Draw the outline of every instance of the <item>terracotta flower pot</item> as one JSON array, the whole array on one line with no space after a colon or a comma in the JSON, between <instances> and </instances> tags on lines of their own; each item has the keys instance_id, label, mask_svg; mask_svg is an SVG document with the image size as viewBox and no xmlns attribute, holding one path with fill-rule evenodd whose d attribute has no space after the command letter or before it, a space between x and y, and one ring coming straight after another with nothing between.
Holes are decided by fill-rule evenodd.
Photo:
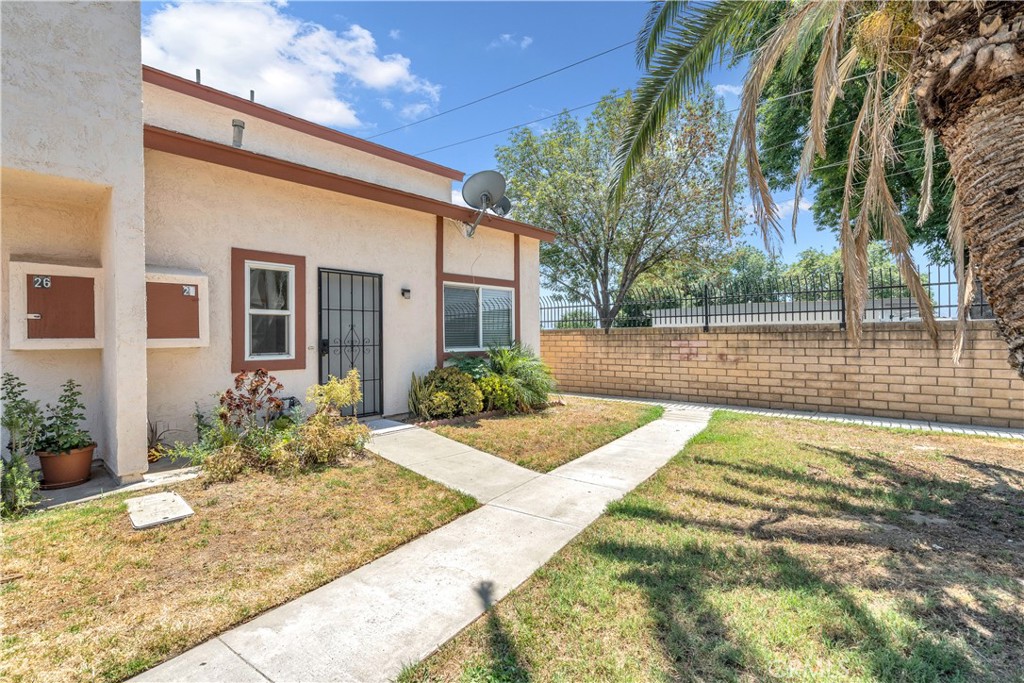
<instances>
[{"instance_id":1,"label":"terracotta flower pot","mask_svg":"<svg viewBox=\"0 0 1024 683\"><path fill-rule=\"evenodd\" d=\"M90 479L93 455L96 448L95 443L88 446L60 453L54 453L43 451L37 451L43 475L42 489L53 489L73 486L84 482Z\"/></svg>"}]
</instances>

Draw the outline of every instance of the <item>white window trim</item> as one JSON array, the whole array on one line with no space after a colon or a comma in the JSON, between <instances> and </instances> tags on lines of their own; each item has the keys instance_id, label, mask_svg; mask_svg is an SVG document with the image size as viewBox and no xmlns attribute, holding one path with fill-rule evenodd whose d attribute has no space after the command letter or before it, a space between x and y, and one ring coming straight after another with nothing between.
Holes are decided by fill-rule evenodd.
<instances>
[{"instance_id":1,"label":"white window trim","mask_svg":"<svg viewBox=\"0 0 1024 683\"><path fill-rule=\"evenodd\" d=\"M244 260L245 309L245 337L244 342L245 362L253 362L291 360L296 359L295 338L296 314L295 305L296 269L295 265L252 260ZM264 270L271 270L289 273L289 298L287 311L274 311L262 309L252 309L250 298L251 293L250 274L253 268ZM288 347L291 353L272 355L251 355L251 317L253 315L280 315L289 317L288 334Z\"/></svg>"},{"instance_id":2,"label":"white window trim","mask_svg":"<svg viewBox=\"0 0 1024 683\"><path fill-rule=\"evenodd\" d=\"M450 287L471 290L475 290L477 294L478 325L477 338L482 344L483 336L482 289L505 291L510 293L512 303L511 310L509 336L515 342L515 323L517 312L517 303L515 295L515 289L511 287L448 282L442 282L442 294L444 289ZM468 347L448 347L446 340L446 317L442 310L442 339L445 353L460 353L486 351L487 347L482 346ZM444 297L442 296L442 307L444 304Z\"/></svg>"}]
</instances>

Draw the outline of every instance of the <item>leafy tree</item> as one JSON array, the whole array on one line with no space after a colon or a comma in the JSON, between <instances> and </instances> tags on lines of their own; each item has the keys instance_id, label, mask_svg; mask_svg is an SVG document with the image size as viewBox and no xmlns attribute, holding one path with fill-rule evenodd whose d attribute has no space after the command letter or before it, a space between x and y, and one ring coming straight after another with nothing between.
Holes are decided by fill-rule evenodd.
<instances>
[{"instance_id":1,"label":"leafy tree","mask_svg":"<svg viewBox=\"0 0 1024 683\"><path fill-rule=\"evenodd\" d=\"M499 167L505 174L518 219L556 229L560 238L541 247L542 275L547 286L595 307L602 329L611 328L637 279L667 263L697 263L708 260L724 248L720 184L728 124L721 101L706 87L680 106L652 145L648 157L639 165L622 202L612 207L605 201L616 179L615 152L623 140L632 108L631 94L606 96L583 123L565 112L545 133L523 128L495 151Z\"/></svg>"},{"instance_id":2,"label":"leafy tree","mask_svg":"<svg viewBox=\"0 0 1024 683\"><path fill-rule=\"evenodd\" d=\"M591 329L595 327L592 314L586 310L572 310L563 315L556 325L557 329Z\"/></svg>"},{"instance_id":3,"label":"leafy tree","mask_svg":"<svg viewBox=\"0 0 1024 683\"><path fill-rule=\"evenodd\" d=\"M715 63L727 58L750 58L741 103L724 169L725 227L731 227L729 208L741 164L746 170L756 219L767 240L782 229L758 151L758 114L771 76L780 71L794 75L812 61L811 100L796 182L798 192L817 158L827 158L827 140L837 125L848 163L843 180L839 222L848 330L858 340L868 285L868 243L878 234L884 238L921 311L922 319L935 340L939 339L931 304L910 255L910 236L888 176L898 167L900 137L907 122L915 120L924 132L921 221L933 208L935 142L947 151L954 188L950 204L949 239L960 285L960 317L954 360L958 360L964 346L967 316L976 275L995 314L1000 334L1008 344L1010 365L1024 378L1024 230L1020 215L1020 188L1024 165L1024 136L1019 135L1020 113L1024 108L1024 63L1019 46L1024 40L1024 3L987 0L940 2L829 0L777 3L766 0L717 0L705 3L655 2L638 38L638 59L647 72L638 89L628 134L619 150L620 177L612 197L621 201L661 131L684 100L705 86L704 76ZM844 130L833 109L858 74L865 87L853 124Z\"/></svg>"}]
</instances>

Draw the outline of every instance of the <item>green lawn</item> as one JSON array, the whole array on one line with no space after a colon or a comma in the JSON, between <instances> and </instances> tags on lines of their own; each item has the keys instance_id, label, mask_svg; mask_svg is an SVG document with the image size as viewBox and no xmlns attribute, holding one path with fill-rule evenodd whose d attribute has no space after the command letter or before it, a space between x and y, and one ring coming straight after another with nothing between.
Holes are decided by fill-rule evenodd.
<instances>
[{"instance_id":1,"label":"green lawn","mask_svg":"<svg viewBox=\"0 0 1024 683\"><path fill-rule=\"evenodd\" d=\"M528 414L478 419L459 424L435 427L435 431L441 435L539 472L548 472L661 417L664 411L662 407L619 401L606 401L566 397L563 405L557 405Z\"/></svg>"},{"instance_id":2,"label":"green lawn","mask_svg":"<svg viewBox=\"0 0 1024 683\"><path fill-rule=\"evenodd\" d=\"M403 680L520 681L719 681L1024 681L1024 442L877 429L818 422L762 418L719 411L707 429L658 474L621 501L508 598L424 662L403 672Z\"/></svg>"}]
</instances>

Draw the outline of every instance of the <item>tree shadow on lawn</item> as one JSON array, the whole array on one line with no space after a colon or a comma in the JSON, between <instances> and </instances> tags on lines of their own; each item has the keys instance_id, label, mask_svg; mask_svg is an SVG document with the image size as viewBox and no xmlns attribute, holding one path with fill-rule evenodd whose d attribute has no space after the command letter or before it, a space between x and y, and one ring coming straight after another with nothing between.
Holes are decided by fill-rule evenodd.
<instances>
[{"instance_id":1,"label":"tree shadow on lawn","mask_svg":"<svg viewBox=\"0 0 1024 683\"><path fill-rule=\"evenodd\" d=\"M514 641L507 631L494 605L493 597L494 583L489 581L483 581L475 587L486 613L486 627L488 638L489 657L487 666L483 678L489 681L499 681L503 683L528 683L531 679L530 673Z\"/></svg>"},{"instance_id":2,"label":"tree shadow on lawn","mask_svg":"<svg viewBox=\"0 0 1024 683\"><path fill-rule=\"evenodd\" d=\"M851 468L854 475L871 483L861 486L841 482L824 472L813 474L761 462L692 458L702 472L683 467L664 481L668 495L633 494L608 508L612 517L637 527L621 538L646 538L661 534L676 541L656 544L627 541L597 541L593 551L629 565L619 578L644 588L674 678L695 680L753 676L760 680L809 676L830 680L866 674L879 681L909 681L1003 679L1019 675L1017 655L1024 647L1024 555L1018 547L1024 527L1024 492L1013 486L1024 473L960 458L955 460L988 476L980 482L950 481L900 467L881 454L858 455L847 450L801 445ZM774 632L787 620L815 625L806 648ZM864 592L882 589L889 611L867 606ZM866 554L881 558L882 566L868 572ZM784 487L794 484L806 490L792 496ZM662 505L676 502L674 513Z\"/></svg>"}]
</instances>

